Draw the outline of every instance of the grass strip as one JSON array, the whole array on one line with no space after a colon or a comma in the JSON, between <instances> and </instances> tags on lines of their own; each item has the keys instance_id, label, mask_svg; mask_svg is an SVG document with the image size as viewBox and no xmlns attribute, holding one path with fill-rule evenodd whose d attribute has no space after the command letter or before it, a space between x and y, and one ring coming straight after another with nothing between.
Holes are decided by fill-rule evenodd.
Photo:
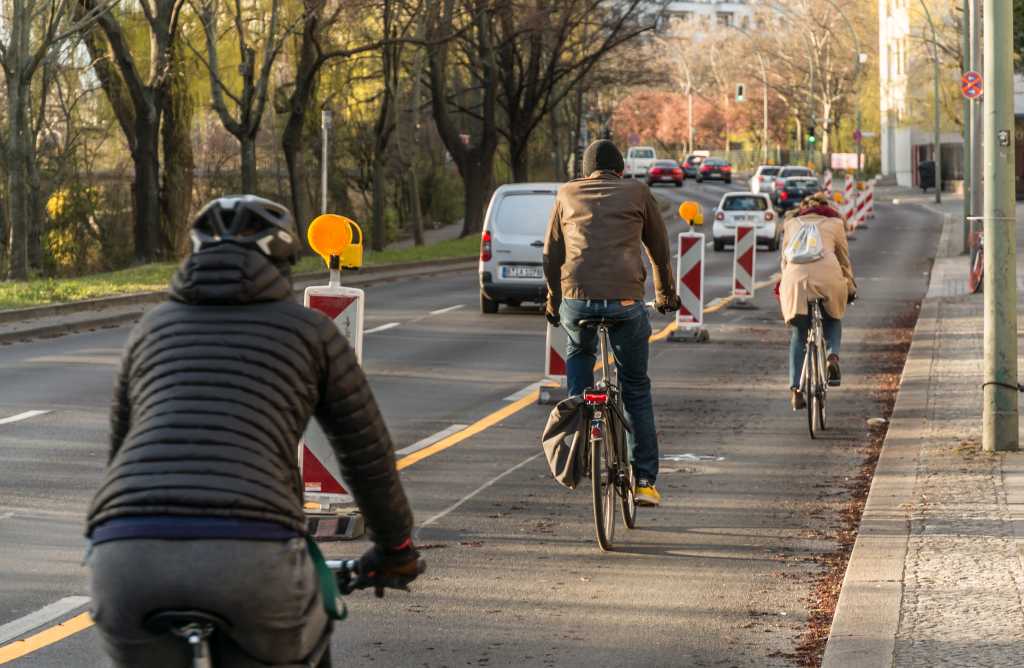
<instances>
[{"instance_id":1,"label":"grass strip","mask_svg":"<svg viewBox=\"0 0 1024 668\"><path fill-rule=\"evenodd\" d=\"M116 271L71 278L41 278L24 281L0 281L0 310L21 308L165 289L179 264L170 262L147 264ZM475 235L459 239L447 240L424 246L390 249L375 253L367 250L364 257L364 266L378 266L409 262L474 256L479 250L479 240ZM303 257L293 271L299 273L325 270L325 265L319 257Z\"/></svg>"}]
</instances>

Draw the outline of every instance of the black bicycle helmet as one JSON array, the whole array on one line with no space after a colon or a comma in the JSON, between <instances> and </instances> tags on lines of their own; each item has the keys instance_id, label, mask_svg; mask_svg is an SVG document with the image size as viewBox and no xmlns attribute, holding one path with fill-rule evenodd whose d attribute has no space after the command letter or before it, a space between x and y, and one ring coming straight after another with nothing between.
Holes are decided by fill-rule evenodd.
<instances>
[{"instance_id":1,"label":"black bicycle helmet","mask_svg":"<svg viewBox=\"0 0 1024 668\"><path fill-rule=\"evenodd\" d=\"M275 262L286 261L291 264L295 263L302 248L295 227L294 219L287 208L270 200L252 195L237 195L217 198L209 203L198 213L191 226L190 235L193 245L193 252L198 252L211 245L229 242L240 244L258 250Z\"/></svg>"}]
</instances>

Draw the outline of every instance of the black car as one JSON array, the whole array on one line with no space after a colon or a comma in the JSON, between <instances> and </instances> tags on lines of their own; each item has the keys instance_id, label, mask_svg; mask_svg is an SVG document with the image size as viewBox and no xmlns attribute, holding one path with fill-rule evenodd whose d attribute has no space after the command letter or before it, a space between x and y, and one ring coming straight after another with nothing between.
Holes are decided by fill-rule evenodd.
<instances>
[{"instance_id":1,"label":"black car","mask_svg":"<svg viewBox=\"0 0 1024 668\"><path fill-rule=\"evenodd\" d=\"M780 211L786 211L799 205L804 198L817 193L820 189L820 185L817 179L812 176L793 176L781 180L781 188L779 182L776 183L776 189L771 196L775 208Z\"/></svg>"},{"instance_id":2,"label":"black car","mask_svg":"<svg viewBox=\"0 0 1024 668\"><path fill-rule=\"evenodd\" d=\"M719 158L707 158L703 162L698 171L696 179L699 184L705 180L720 179L727 183L731 183L732 177L732 168L731 164L724 160Z\"/></svg>"}]
</instances>

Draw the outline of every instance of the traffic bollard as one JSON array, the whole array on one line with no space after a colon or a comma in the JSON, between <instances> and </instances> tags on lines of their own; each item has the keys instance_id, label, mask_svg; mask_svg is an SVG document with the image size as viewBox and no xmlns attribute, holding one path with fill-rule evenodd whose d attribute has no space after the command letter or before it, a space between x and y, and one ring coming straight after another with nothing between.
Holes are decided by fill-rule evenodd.
<instances>
[{"instance_id":1,"label":"traffic bollard","mask_svg":"<svg viewBox=\"0 0 1024 668\"><path fill-rule=\"evenodd\" d=\"M545 405L555 404L568 397L567 380L567 353L568 335L564 327L554 327L547 323L547 328L545 344L545 356L544 379L541 383L538 393L538 404Z\"/></svg>"},{"instance_id":2,"label":"traffic bollard","mask_svg":"<svg viewBox=\"0 0 1024 668\"><path fill-rule=\"evenodd\" d=\"M740 224L735 227L733 286L731 308L754 308L753 299L755 295L755 277L757 242L757 226Z\"/></svg>"},{"instance_id":3,"label":"traffic bollard","mask_svg":"<svg viewBox=\"0 0 1024 668\"><path fill-rule=\"evenodd\" d=\"M683 232L678 235L678 258L677 262L678 292L681 302L681 308L676 314L676 328L669 334L669 340L683 342L705 342L709 340L709 332L704 326L704 276L705 238L703 234L692 232Z\"/></svg>"}]
</instances>

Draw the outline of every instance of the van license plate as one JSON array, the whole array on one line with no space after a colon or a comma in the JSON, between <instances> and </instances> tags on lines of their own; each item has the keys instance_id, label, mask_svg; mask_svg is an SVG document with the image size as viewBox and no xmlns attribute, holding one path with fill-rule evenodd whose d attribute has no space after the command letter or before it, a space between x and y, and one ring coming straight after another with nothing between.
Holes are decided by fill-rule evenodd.
<instances>
[{"instance_id":1,"label":"van license plate","mask_svg":"<svg viewBox=\"0 0 1024 668\"><path fill-rule=\"evenodd\" d=\"M543 268L539 266L521 265L506 265L502 267L502 278L509 279L543 279Z\"/></svg>"}]
</instances>

